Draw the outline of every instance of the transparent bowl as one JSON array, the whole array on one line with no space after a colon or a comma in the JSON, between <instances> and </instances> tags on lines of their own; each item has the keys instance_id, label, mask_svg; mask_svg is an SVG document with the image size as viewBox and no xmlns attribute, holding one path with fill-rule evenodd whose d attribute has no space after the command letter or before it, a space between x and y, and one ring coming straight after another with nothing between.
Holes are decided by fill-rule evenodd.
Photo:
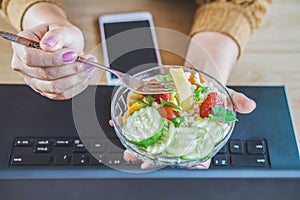
<instances>
[{"instance_id":1,"label":"transparent bowl","mask_svg":"<svg viewBox=\"0 0 300 200\"><path fill-rule=\"evenodd\" d=\"M231 122L223 122L226 128L224 133L225 137L215 145L210 155L202 159L192 160L188 160L178 157L168 155L160 154L152 154L146 151L142 148L132 143L126 139L122 132L122 117L128 108L127 103L127 97L130 91L128 88L121 86L114 91L111 107L111 115L114 125L115 131L121 142L127 149L131 151L139 158L145 161L152 161L155 165L160 166L188 167L194 166L206 161L211 158L226 144L230 137L233 131L235 125L235 121ZM226 108L230 111L235 115L234 105L231 97L225 86L218 81L214 78L207 74L196 69L182 66L163 65L139 72L133 75L136 77L143 79L150 79L158 75L163 75L168 74L171 68L182 68L186 72L194 73L197 72L209 83L209 87L217 90L226 97Z\"/></svg>"}]
</instances>

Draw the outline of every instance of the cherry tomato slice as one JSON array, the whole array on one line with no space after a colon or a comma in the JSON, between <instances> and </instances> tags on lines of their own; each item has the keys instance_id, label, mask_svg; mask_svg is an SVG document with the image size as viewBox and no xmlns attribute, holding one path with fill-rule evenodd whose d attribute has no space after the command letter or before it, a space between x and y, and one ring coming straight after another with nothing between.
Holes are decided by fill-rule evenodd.
<instances>
[{"instance_id":1,"label":"cherry tomato slice","mask_svg":"<svg viewBox=\"0 0 300 200\"><path fill-rule=\"evenodd\" d=\"M170 120L174 119L175 118L179 117L179 113L175 111L175 108L171 106L166 105L166 106L159 107L158 110L162 117L167 119Z\"/></svg>"}]
</instances>

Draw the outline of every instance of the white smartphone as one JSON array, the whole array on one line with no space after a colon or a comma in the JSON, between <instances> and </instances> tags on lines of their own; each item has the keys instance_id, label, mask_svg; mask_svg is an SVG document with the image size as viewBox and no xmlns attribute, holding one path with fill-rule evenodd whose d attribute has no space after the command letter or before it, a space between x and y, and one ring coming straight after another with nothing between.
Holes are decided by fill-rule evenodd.
<instances>
[{"instance_id":1,"label":"white smartphone","mask_svg":"<svg viewBox=\"0 0 300 200\"><path fill-rule=\"evenodd\" d=\"M109 67L123 72L127 72L137 66L141 67L150 68L156 66L161 65L161 57L159 51L154 25L151 13L147 12L132 12L128 13L107 14L99 17L99 22L104 58L105 65ZM108 85L119 85L118 78L114 75L108 72L106 74Z\"/></svg>"}]
</instances>

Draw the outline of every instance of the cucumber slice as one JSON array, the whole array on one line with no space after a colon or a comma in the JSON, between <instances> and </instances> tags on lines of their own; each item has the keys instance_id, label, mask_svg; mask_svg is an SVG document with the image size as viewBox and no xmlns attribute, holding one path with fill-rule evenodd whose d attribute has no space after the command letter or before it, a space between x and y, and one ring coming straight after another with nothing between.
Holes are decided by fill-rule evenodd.
<instances>
[{"instance_id":1,"label":"cucumber slice","mask_svg":"<svg viewBox=\"0 0 300 200\"><path fill-rule=\"evenodd\" d=\"M196 127L178 127L180 128L176 128L176 134L175 138L167 148L166 150L167 154L171 155L172 156L183 156L188 154L196 148L198 138L204 138L207 133L204 129Z\"/></svg>"},{"instance_id":2,"label":"cucumber slice","mask_svg":"<svg viewBox=\"0 0 300 200\"><path fill-rule=\"evenodd\" d=\"M155 142L159 139L163 132L164 122L164 120L156 109L152 107L146 107L134 112L133 114L128 117L122 129L122 132L125 137L131 142L139 146L146 147L151 144Z\"/></svg>"},{"instance_id":3,"label":"cucumber slice","mask_svg":"<svg viewBox=\"0 0 300 200\"><path fill-rule=\"evenodd\" d=\"M213 139L214 143L217 144L224 138L224 131L221 125L219 122L206 118L205 119L199 120L194 122L192 125L193 126L206 129L206 131L210 134Z\"/></svg>"},{"instance_id":4,"label":"cucumber slice","mask_svg":"<svg viewBox=\"0 0 300 200\"><path fill-rule=\"evenodd\" d=\"M159 154L163 152L170 144L173 140L175 135L175 127L173 123L165 119L164 122L165 125L162 131L162 134L160 138L154 143L150 145L146 148L146 151L153 154Z\"/></svg>"},{"instance_id":5,"label":"cucumber slice","mask_svg":"<svg viewBox=\"0 0 300 200\"><path fill-rule=\"evenodd\" d=\"M184 156L182 156L183 159L190 160L199 160L207 158L212 154L214 146L214 143L213 139L210 134L207 134L205 138L198 138L197 143L196 141L196 146L193 151L192 151L188 154Z\"/></svg>"}]
</instances>

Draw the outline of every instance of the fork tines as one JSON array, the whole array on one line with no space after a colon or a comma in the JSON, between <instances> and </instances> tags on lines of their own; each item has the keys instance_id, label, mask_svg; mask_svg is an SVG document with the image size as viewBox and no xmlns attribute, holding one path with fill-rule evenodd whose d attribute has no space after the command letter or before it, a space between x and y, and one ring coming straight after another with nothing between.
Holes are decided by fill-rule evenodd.
<instances>
[{"instance_id":1,"label":"fork tines","mask_svg":"<svg viewBox=\"0 0 300 200\"><path fill-rule=\"evenodd\" d=\"M174 91L176 89L173 81L158 81L154 82L148 82L147 84L143 85L143 88L148 89L159 90L164 89L162 90Z\"/></svg>"}]
</instances>

